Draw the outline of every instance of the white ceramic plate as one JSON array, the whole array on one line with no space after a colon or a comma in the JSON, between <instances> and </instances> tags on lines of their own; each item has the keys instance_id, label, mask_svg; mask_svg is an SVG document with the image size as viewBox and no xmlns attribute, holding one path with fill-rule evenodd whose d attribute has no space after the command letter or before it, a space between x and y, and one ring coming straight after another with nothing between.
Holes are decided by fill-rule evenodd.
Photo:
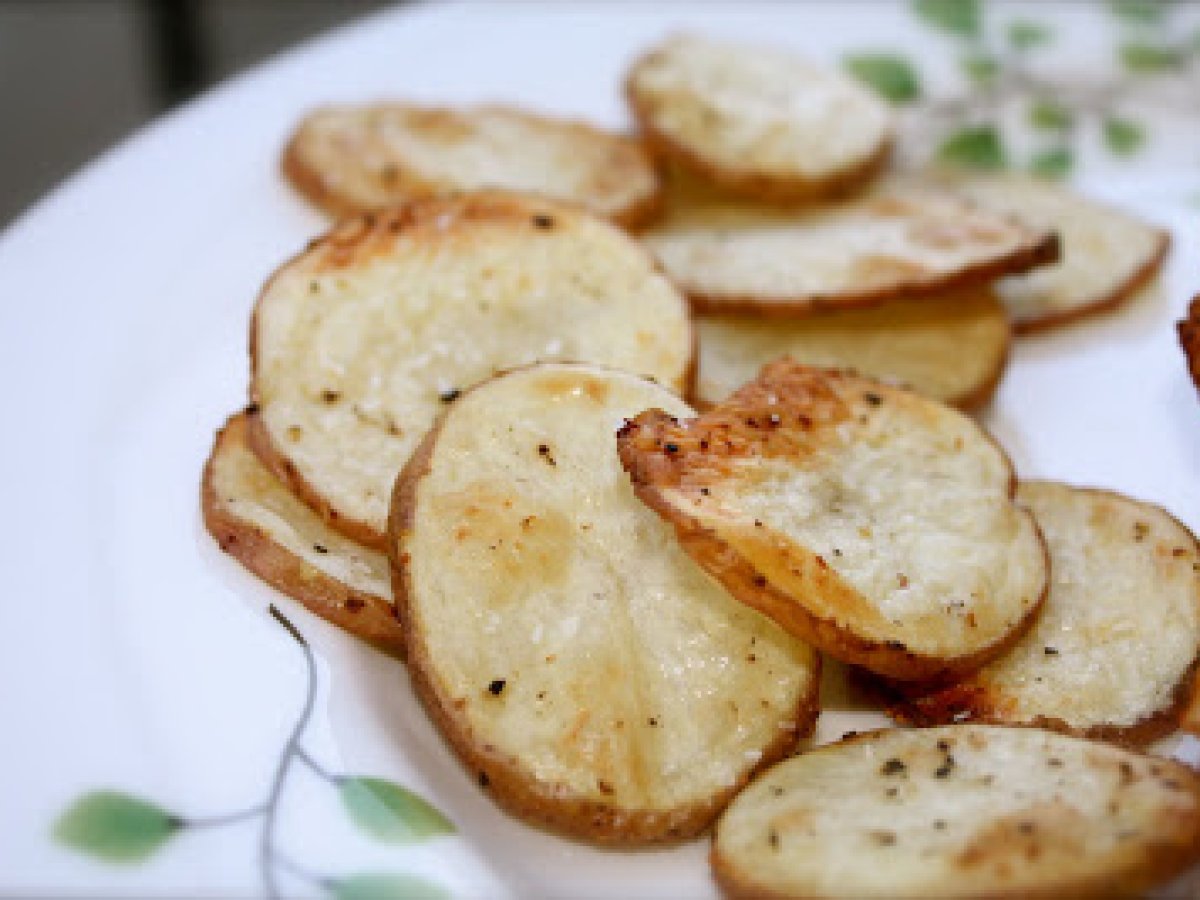
<instances>
[{"instance_id":1,"label":"white ceramic plate","mask_svg":"<svg viewBox=\"0 0 1200 900\"><path fill-rule=\"evenodd\" d=\"M952 34L900 3L794 4L422 6L386 13L280 58L158 122L81 173L0 237L0 293L7 337L0 363L8 425L0 449L7 517L0 526L6 601L0 605L0 895L249 896L273 889L289 895L387 896L424 886L454 896L703 897L713 895L704 842L662 852L604 853L531 830L499 812L462 771L415 702L403 666L355 642L260 584L214 546L199 522L197 480L215 428L245 400L247 313L264 276L323 227L323 219L284 185L275 165L282 142L302 112L322 101L404 96L438 103L501 99L619 127L628 123L618 90L623 69L638 50L680 26L783 43L835 64L847 51L896 51L917 64L928 96L965 90L958 62L988 43ZM1158 286L1120 313L1020 342L987 421L1024 475L1106 486L1161 504L1200 529L1200 407L1174 340L1173 323L1200 282L1200 115L1177 99L1197 96L1193 69L1139 79L1136 89L1161 90L1161 104L1133 103L1146 138L1137 154L1117 157L1089 125L1070 137L1078 186L1126 205L1173 231L1176 249ZM1131 79L1113 64L1115 46L1156 40L1158 26L1119 21L1103 6L998 3L984 18L989 42L1004 48L1011 22L1030 19L1054 29L1052 51L1038 50L1051 75L1094 84ZM426 797L457 825L457 834L403 841L401 816L339 799L351 790L293 758L268 817L262 814L310 682L302 650L265 611L277 602L316 651L316 704L301 741L310 757L329 772L380 777ZM101 862L54 839L55 821L77 800L101 788L140 798L191 821L189 829L111 798L74 816L75 841L105 842L105 829L123 829L114 850L146 856L122 865ZM837 707L822 718L822 737L880 719ZM1010 121L1012 145L1027 156L1036 140ZM283 855L264 865L263 836ZM1168 748L1195 757L1195 744Z\"/></svg>"}]
</instances>

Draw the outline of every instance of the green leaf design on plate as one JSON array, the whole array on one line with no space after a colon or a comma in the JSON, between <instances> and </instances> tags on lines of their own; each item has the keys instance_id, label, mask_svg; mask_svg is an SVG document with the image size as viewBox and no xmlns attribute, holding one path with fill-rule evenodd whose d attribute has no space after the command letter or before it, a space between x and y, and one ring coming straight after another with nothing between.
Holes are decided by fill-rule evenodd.
<instances>
[{"instance_id":1,"label":"green leaf design on plate","mask_svg":"<svg viewBox=\"0 0 1200 900\"><path fill-rule=\"evenodd\" d=\"M1145 133L1139 124L1130 120L1117 117L1110 117L1103 122L1103 134L1105 142L1110 151L1117 155L1126 156L1136 153L1144 143Z\"/></svg>"},{"instance_id":2,"label":"green leaf design on plate","mask_svg":"<svg viewBox=\"0 0 1200 900\"><path fill-rule=\"evenodd\" d=\"M1064 131L1071 126L1073 118L1069 110L1055 101L1043 98L1035 101L1029 108L1029 121L1032 126L1042 131Z\"/></svg>"},{"instance_id":3,"label":"green leaf design on plate","mask_svg":"<svg viewBox=\"0 0 1200 900\"><path fill-rule=\"evenodd\" d=\"M180 819L153 804L122 793L111 791L95 791L82 796L61 815L54 826L53 834L58 841L75 850L106 861L125 863L136 863L148 857L184 824Z\"/></svg>"},{"instance_id":4,"label":"green leaf design on plate","mask_svg":"<svg viewBox=\"0 0 1200 900\"><path fill-rule=\"evenodd\" d=\"M1007 160L1003 142L997 129L992 125L980 125L964 128L950 135L941 145L938 151L938 158L944 162L977 169L996 170L1005 168Z\"/></svg>"},{"instance_id":5,"label":"green leaf design on plate","mask_svg":"<svg viewBox=\"0 0 1200 900\"><path fill-rule=\"evenodd\" d=\"M339 900L447 900L451 895L442 887L418 876L380 873L376 874L362 874L330 879L326 884L332 895Z\"/></svg>"},{"instance_id":6,"label":"green leaf design on plate","mask_svg":"<svg viewBox=\"0 0 1200 900\"><path fill-rule=\"evenodd\" d=\"M1029 168L1032 173L1040 177L1051 179L1062 179L1069 173L1075 161L1071 149L1064 147L1055 147L1038 152L1031 161Z\"/></svg>"},{"instance_id":7,"label":"green leaf design on plate","mask_svg":"<svg viewBox=\"0 0 1200 900\"><path fill-rule=\"evenodd\" d=\"M1140 42L1125 42L1119 49L1120 59L1124 66L1131 71L1144 73L1169 71L1180 68L1184 61L1184 55L1179 48L1173 46Z\"/></svg>"},{"instance_id":8,"label":"green leaf design on plate","mask_svg":"<svg viewBox=\"0 0 1200 900\"><path fill-rule=\"evenodd\" d=\"M440 835L456 833L455 827L440 811L416 794L397 784L383 779L362 777L345 779L340 782L339 792L344 805L355 823L362 829L379 840L394 843L416 842Z\"/></svg>"},{"instance_id":9,"label":"green leaf design on plate","mask_svg":"<svg viewBox=\"0 0 1200 900\"><path fill-rule=\"evenodd\" d=\"M977 38L981 32L981 5L979 0L915 0L913 7L917 15L928 23L953 34L967 38Z\"/></svg>"},{"instance_id":10,"label":"green leaf design on plate","mask_svg":"<svg viewBox=\"0 0 1200 900\"><path fill-rule=\"evenodd\" d=\"M964 73L974 84L985 85L994 82L999 72L999 62L993 57L982 54L973 54L960 59L960 65Z\"/></svg>"},{"instance_id":11,"label":"green leaf design on plate","mask_svg":"<svg viewBox=\"0 0 1200 900\"><path fill-rule=\"evenodd\" d=\"M920 97L922 92L918 74L910 62L900 55L879 53L881 54L860 54L847 57L844 63L847 70L859 80L893 103L904 103L912 101Z\"/></svg>"},{"instance_id":12,"label":"green leaf design on plate","mask_svg":"<svg viewBox=\"0 0 1200 900\"><path fill-rule=\"evenodd\" d=\"M1115 16L1126 21L1146 24L1155 23L1161 20L1166 5L1160 0L1110 0L1109 7Z\"/></svg>"},{"instance_id":13,"label":"green leaf design on plate","mask_svg":"<svg viewBox=\"0 0 1200 900\"><path fill-rule=\"evenodd\" d=\"M1042 24L1025 20L1017 20L1010 23L1007 28L1007 37L1010 45L1019 50L1027 50L1050 43L1053 37L1053 32L1049 27Z\"/></svg>"}]
</instances>

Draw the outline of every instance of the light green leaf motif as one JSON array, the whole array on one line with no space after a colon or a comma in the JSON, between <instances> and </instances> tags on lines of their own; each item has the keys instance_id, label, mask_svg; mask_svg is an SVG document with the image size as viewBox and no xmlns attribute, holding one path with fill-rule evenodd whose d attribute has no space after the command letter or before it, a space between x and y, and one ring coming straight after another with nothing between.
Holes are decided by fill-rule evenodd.
<instances>
[{"instance_id":1,"label":"light green leaf motif","mask_svg":"<svg viewBox=\"0 0 1200 900\"><path fill-rule=\"evenodd\" d=\"M455 833L455 827L442 813L422 798L403 787L383 779L362 777L345 779L340 782L339 791L343 803L354 822L363 830L379 840L392 843L405 843L421 841L435 836Z\"/></svg>"},{"instance_id":2,"label":"light green leaf motif","mask_svg":"<svg viewBox=\"0 0 1200 900\"><path fill-rule=\"evenodd\" d=\"M1052 31L1046 26L1039 23L1023 20L1018 20L1010 23L1007 28L1007 36L1009 44L1017 50L1027 50L1050 43L1053 36Z\"/></svg>"},{"instance_id":3,"label":"light green leaf motif","mask_svg":"<svg viewBox=\"0 0 1200 900\"><path fill-rule=\"evenodd\" d=\"M1184 61L1184 55L1177 47L1139 42L1128 42L1121 45L1119 52L1123 65L1132 72L1150 73L1168 71L1180 68Z\"/></svg>"},{"instance_id":4,"label":"light green leaf motif","mask_svg":"<svg viewBox=\"0 0 1200 900\"><path fill-rule=\"evenodd\" d=\"M443 888L425 879L410 875L384 874L362 874L328 880L326 884L330 892L336 900L449 900L450 894Z\"/></svg>"},{"instance_id":5,"label":"light green leaf motif","mask_svg":"<svg viewBox=\"0 0 1200 900\"><path fill-rule=\"evenodd\" d=\"M994 81L999 72L999 63L995 58L981 54L973 54L961 59L960 64L964 72L971 81L977 84L986 85Z\"/></svg>"},{"instance_id":6,"label":"light green leaf motif","mask_svg":"<svg viewBox=\"0 0 1200 900\"><path fill-rule=\"evenodd\" d=\"M914 9L917 15L928 23L953 34L967 38L977 38L981 32L981 10L979 0L915 0Z\"/></svg>"},{"instance_id":7,"label":"light green leaf motif","mask_svg":"<svg viewBox=\"0 0 1200 900\"><path fill-rule=\"evenodd\" d=\"M938 151L938 157L942 162L972 168L986 170L996 170L1004 168L1007 162L1006 154L1001 136L994 125L978 125L964 128L950 135L941 145Z\"/></svg>"},{"instance_id":8,"label":"light green leaf motif","mask_svg":"<svg viewBox=\"0 0 1200 900\"><path fill-rule=\"evenodd\" d=\"M1161 20L1164 10L1165 3L1161 0L1110 0L1109 7L1117 17L1126 21L1137 23L1150 24Z\"/></svg>"},{"instance_id":9,"label":"light green leaf motif","mask_svg":"<svg viewBox=\"0 0 1200 900\"><path fill-rule=\"evenodd\" d=\"M1110 117L1103 123L1103 133L1105 142L1110 151L1117 155L1126 156L1131 155L1139 150L1145 139L1145 134L1140 125L1133 121L1117 117Z\"/></svg>"},{"instance_id":10,"label":"light green leaf motif","mask_svg":"<svg viewBox=\"0 0 1200 900\"><path fill-rule=\"evenodd\" d=\"M1040 177L1050 179L1062 179L1068 174L1075 160L1070 149L1066 147L1055 147L1038 152L1031 161L1029 167L1031 172Z\"/></svg>"},{"instance_id":11,"label":"light green leaf motif","mask_svg":"<svg viewBox=\"0 0 1200 900\"><path fill-rule=\"evenodd\" d=\"M847 70L859 80L893 103L904 103L913 101L921 96L921 84L916 71L908 60L898 55L890 54L859 54L848 57L844 63Z\"/></svg>"},{"instance_id":12,"label":"light green leaf motif","mask_svg":"<svg viewBox=\"0 0 1200 900\"><path fill-rule=\"evenodd\" d=\"M184 824L181 820L155 805L119 792L97 791L82 796L59 817L52 832L60 843L78 851L109 862L128 863L140 862L156 850Z\"/></svg>"},{"instance_id":13,"label":"light green leaf motif","mask_svg":"<svg viewBox=\"0 0 1200 900\"><path fill-rule=\"evenodd\" d=\"M1029 121L1032 126L1042 131L1066 131L1071 125L1073 120L1070 111L1060 104L1052 100L1041 99L1034 102L1029 108Z\"/></svg>"}]
</instances>

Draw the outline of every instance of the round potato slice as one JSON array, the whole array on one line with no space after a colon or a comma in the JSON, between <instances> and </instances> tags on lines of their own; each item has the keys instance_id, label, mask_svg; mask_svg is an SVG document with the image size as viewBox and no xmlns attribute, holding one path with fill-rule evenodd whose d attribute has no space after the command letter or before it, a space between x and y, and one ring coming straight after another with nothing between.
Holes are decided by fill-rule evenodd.
<instances>
[{"instance_id":1,"label":"round potato slice","mask_svg":"<svg viewBox=\"0 0 1200 900\"><path fill-rule=\"evenodd\" d=\"M892 712L906 720L926 725L971 719L1006 724L1034 724L1087 736L1146 743L1173 730L1191 690L1200 639L1200 546L1187 528L1160 508L1110 492L1047 482L1026 482L1019 485L1018 500L1032 511L1048 544L1051 562L1051 587L1038 621L1007 653L959 683L899 700Z\"/></svg>"},{"instance_id":2,"label":"round potato slice","mask_svg":"<svg viewBox=\"0 0 1200 900\"><path fill-rule=\"evenodd\" d=\"M1170 233L1124 212L1081 196L1066 188L1034 178L1010 175L989 177L973 176L952 180L954 188L990 208L1019 217L1033 227L1056 230L1061 240L1061 256L1056 264L1000 280L996 287L1019 332L1030 332L1071 322L1080 317L1113 309L1135 295L1155 277L1161 268L1170 245Z\"/></svg>"},{"instance_id":3,"label":"round potato slice","mask_svg":"<svg viewBox=\"0 0 1200 900\"><path fill-rule=\"evenodd\" d=\"M666 41L636 62L627 79L626 90L633 112L653 148L663 156L727 190L770 201L788 201L826 196L853 188L868 180L887 159L893 135L893 118L887 106L867 90L836 70L820 68L775 48L720 42L695 35L678 35Z\"/></svg>"},{"instance_id":4,"label":"round potato slice","mask_svg":"<svg viewBox=\"0 0 1200 900\"><path fill-rule=\"evenodd\" d=\"M335 215L361 214L427 195L490 188L532 192L583 205L626 226L638 225L657 210L661 182L650 157L637 140L597 129L581 122L548 118L504 106L485 106L463 109L430 108L401 103L381 103L363 106L340 106L317 109L303 120L284 151L283 168L290 181L311 200Z\"/></svg>"},{"instance_id":5,"label":"round potato slice","mask_svg":"<svg viewBox=\"0 0 1200 900\"><path fill-rule=\"evenodd\" d=\"M215 440L202 480L202 510L206 527L223 549L270 585L303 604L309 610L357 636L394 654L403 651L399 622L392 607L387 557L361 546L335 532L267 470L248 447L246 414L231 416Z\"/></svg>"},{"instance_id":6,"label":"round potato slice","mask_svg":"<svg viewBox=\"0 0 1200 900\"><path fill-rule=\"evenodd\" d=\"M1038 729L966 725L918 730L888 730L859 735L795 757L763 773L730 806L718 823L711 857L717 878L730 896L786 898L1035 898L1132 896L1175 875L1200 858L1200 776L1178 763Z\"/></svg>"},{"instance_id":7,"label":"round potato slice","mask_svg":"<svg viewBox=\"0 0 1200 900\"><path fill-rule=\"evenodd\" d=\"M639 414L619 435L619 453L640 498L674 525L683 547L738 598L833 657L901 680L924 679L973 670L1003 651L1027 628L1044 597L1049 572L1045 548L1032 515L1014 501L1015 479L1008 458L973 419L933 400L845 372L815 369L786 359L767 365L758 378L697 418L682 419L660 409Z\"/></svg>"},{"instance_id":8,"label":"round potato slice","mask_svg":"<svg viewBox=\"0 0 1200 900\"><path fill-rule=\"evenodd\" d=\"M709 316L698 319L699 361L695 397L702 405L718 402L755 377L763 365L784 355L809 365L851 369L870 377L907 386L931 398L967 409L986 403L999 381L1007 358L1011 331L1006 311L990 288L977 288L929 299L889 303L878 307L818 313L794 320L763 319L751 316Z\"/></svg>"},{"instance_id":9,"label":"round potato slice","mask_svg":"<svg viewBox=\"0 0 1200 900\"><path fill-rule=\"evenodd\" d=\"M936 181L922 178L891 179L859 199L797 209L784 209L720 198L691 180L672 175L665 214L642 238L699 312L795 318L817 311L869 306L904 298L925 300L947 290L986 286L1005 274L1024 272L1057 259L1058 243L1055 233L983 207Z\"/></svg>"},{"instance_id":10,"label":"round potato slice","mask_svg":"<svg viewBox=\"0 0 1200 900\"><path fill-rule=\"evenodd\" d=\"M383 548L388 503L394 478L437 415L463 390L500 370L538 360L566 359L594 361L651 377L680 392L689 388L694 342L686 303L638 244L612 224L572 207L531 197L491 192L419 202L343 223L273 275L259 298L252 325L252 399L260 409L251 424L253 448L287 484L338 530L372 547Z\"/></svg>"},{"instance_id":11,"label":"round potato slice","mask_svg":"<svg viewBox=\"0 0 1200 900\"><path fill-rule=\"evenodd\" d=\"M509 810L538 824L594 842L633 845L686 838L702 831L754 770L785 753L815 722L819 659L813 650L733 599L680 550L668 527L637 501L617 458L614 433L625 417L654 404L685 415L691 411L669 391L635 376L591 366L554 364L520 369L474 388L450 408L397 480L391 530L396 592L414 682L428 711L479 783Z\"/></svg>"}]
</instances>

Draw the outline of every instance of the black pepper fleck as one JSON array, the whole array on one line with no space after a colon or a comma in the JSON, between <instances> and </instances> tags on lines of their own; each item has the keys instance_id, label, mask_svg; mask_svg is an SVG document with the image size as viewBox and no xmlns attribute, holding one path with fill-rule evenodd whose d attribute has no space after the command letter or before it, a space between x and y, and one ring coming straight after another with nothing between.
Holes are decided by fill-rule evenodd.
<instances>
[{"instance_id":1,"label":"black pepper fleck","mask_svg":"<svg viewBox=\"0 0 1200 900\"><path fill-rule=\"evenodd\" d=\"M315 542L312 546L314 551L320 554L326 554L329 552L327 547L323 545Z\"/></svg>"},{"instance_id":2,"label":"black pepper fleck","mask_svg":"<svg viewBox=\"0 0 1200 900\"><path fill-rule=\"evenodd\" d=\"M506 679L494 679L488 686L488 690L493 696L497 696L501 694L505 688L506 684Z\"/></svg>"},{"instance_id":3,"label":"black pepper fleck","mask_svg":"<svg viewBox=\"0 0 1200 900\"><path fill-rule=\"evenodd\" d=\"M438 397L441 402L446 403L454 402L461 394L460 389L453 387L439 391Z\"/></svg>"},{"instance_id":4,"label":"black pepper fleck","mask_svg":"<svg viewBox=\"0 0 1200 900\"><path fill-rule=\"evenodd\" d=\"M554 220L552 216L541 214L532 216L532 223L536 228L543 229L551 229L554 225Z\"/></svg>"},{"instance_id":5,"label":"black pepper fleck","mask_svg":"<svg viewBox=\"0 0 1200 900\"><path fill-rule=\"evenodd\" d=\"M1052 646L1044 646L1044 654L1048 656L1055 656L1059 655L1059 650Z\"/></svg>"},{"instance_id":6,"label":"black pepper fleck","mask_svg":"<svg viewBox=\"0 0 1200 900\"><path fill-rule=\"evenodd\" d=\"M884 763L879 772L885 775L892 775L905 772L907 768L906 764L901 760L897 758L891 758Z\"/></svg>"}]
</instances>

